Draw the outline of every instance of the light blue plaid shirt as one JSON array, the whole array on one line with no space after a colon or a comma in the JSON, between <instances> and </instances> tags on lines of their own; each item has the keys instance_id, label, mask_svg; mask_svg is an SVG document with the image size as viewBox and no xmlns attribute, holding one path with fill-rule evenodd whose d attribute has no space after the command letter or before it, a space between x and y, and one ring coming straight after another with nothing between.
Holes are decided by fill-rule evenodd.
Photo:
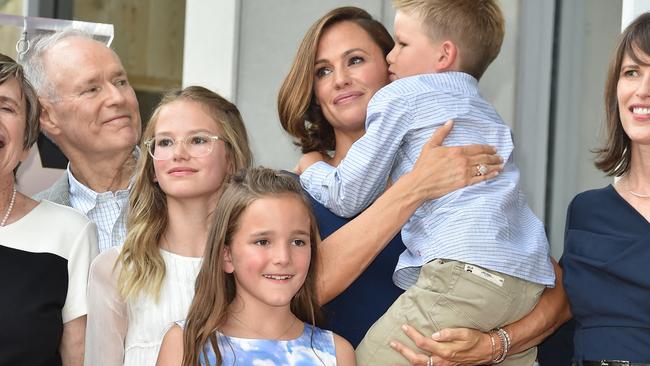
<instances>
[{"instance_id":1,"label":"light blue plaid shirt","mask_svg":"<svg viewBox=\"0 0 650 366\"><path fill-rule=\"evenodd\" d=\"M395 284L404 289L416 282L421 266L436 258L457 260L552 287L555 278L543 225L529 208L519 186L519 172L513 161L511 132L491 105L480 96L477 79L458 71L408 77L393 82L376 93L368 107L365 135L354 143L343 161L335 168L322 161L313 165L300 175L302 185L313 197L338 215L348 217L355 215L372 203L385 189L389 177L394 181L412 169L422 148L436 129L450 119L455 121L454 128L443 144L450 146L473 144L488 144L496 147L506 163L503 172L495 179L457 190L438 199L425 202L402 227L402 237L407 249L400 257L393 278Z\"/></svg>"},{"instance_id":2,"label":"light blue plaid shirt","mask_svg":"<svg viewBox=\"0 0 650 366\"><path fill-rule=\"evenodd\" d=\"M126 237L126 216L128 208L128 198L132 183L132 180L127 189L114 192L106 192L98 193L78 181L73 175L68 164L67 172L70 188L70 205L84 214L97 225L99 249L102 252L112 247L123 244Z\"/></svg>"}]
</instances>

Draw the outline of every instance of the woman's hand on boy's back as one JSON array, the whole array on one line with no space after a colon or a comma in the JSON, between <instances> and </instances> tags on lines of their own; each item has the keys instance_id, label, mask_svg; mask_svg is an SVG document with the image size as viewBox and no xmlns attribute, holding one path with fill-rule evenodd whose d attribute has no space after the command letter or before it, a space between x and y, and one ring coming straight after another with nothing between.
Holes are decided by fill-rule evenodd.
<instances>
[{"instance_id":1,"label":"woman's hand on boy's back","mask_svg":"<svg viewBox=\"0 0 650 366\"><path fill-rule=\"evenodd\" d=\"M412 182L413 191L422 201L439 198L458 189L490 179L494 178L503 170L502 159L496 154L496 150L492 146L486 145L442 146L444 140L453 129L453 121L450 120L436 130L428 142L424 145L412 171L408 173ZM478 166L485 166L486 171L479 175Z\"/></svg>"}]
</instances>

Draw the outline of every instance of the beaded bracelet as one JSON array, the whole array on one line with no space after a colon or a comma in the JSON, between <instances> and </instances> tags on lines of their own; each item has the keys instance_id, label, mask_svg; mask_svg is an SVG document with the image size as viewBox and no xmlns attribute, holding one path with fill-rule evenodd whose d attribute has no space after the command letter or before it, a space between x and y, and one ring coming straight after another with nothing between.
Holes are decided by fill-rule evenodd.
<instances>
[{"instance_id":1,"label":"beaded bracelet","mask_svg":"<svg viewBox=\"0 0 650 366\"><path fill-rule=\"evenodd\" d=\"M498 360L500 360L503 354L503 350L505 349L505 344L502 337L500 336L496 330L493 330L487 333L491 336L492 346L492 351L491 364L495 364L499 362ZM495 338L494 335L497 334L498 336L497 340L498 339L500 343L500 349L501 352L497 354L498 349L499 350L496 346Z\"/></svg>"},{"instance_id":2,"label":"beaded bracelet","mask_svg":"<svg viewBox=\"0 0 650 366\"><path fill-rule=\"evenodd\" d=\"M503 328L498 328L498 331L501 332L505 336L507 347L506 346L507 351L505 352L509 352L511 345L511 340L509 335L505 329Z\"/></svg>"},{"instance_id":3,"label":"beaded bracelet","mask_svg":"<svg viewBox=\"0 0 650 366\"><path fill-rule=\"evenodd\" d=\"M506 359L508 352L510 348L510 338L508 333L502 328L497 328L496 331L503 344L503 351L499 358L493 361L496 364L503 362Z\"/></svg>"},{"instance_id":4,"label":"beaded bracelet","mask_svg":"<svg viewBox=\"0 0 650 366\"><path fill-rule=\"evenodd\" d=\"M496 346L495 340L494 337L494 333L495 332L491 331L487 333L490 337L491 341L491 350L492 348L491 356L491 360L493 361L495 360Z\"/></svg>"}]
</instances>

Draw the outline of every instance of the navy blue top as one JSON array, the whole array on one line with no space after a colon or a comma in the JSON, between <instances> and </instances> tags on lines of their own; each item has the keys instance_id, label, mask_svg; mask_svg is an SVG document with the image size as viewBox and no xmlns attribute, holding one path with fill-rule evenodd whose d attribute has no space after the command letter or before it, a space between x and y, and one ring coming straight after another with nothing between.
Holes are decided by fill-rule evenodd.
<instances>
[{"instance_id":1,"label":"navy blue top","mask_svg":"<svg viewBox=\"0 0 650 366\"><path fill-rule=\"evenodd\" d=\"M327 328L347 339L354 347L358 345L374 322L380 318L403 291L392 283L392 275L401 252L405 250L400 234L398 233L379 254L363 273L342 293L323 307ZM312 207L317 220L321 238L324 239L352 220L335 215L305 192L312 203ZM367 227L368 231L373 230L373 227Z\"/></svg>"},{"instance_id":2,"label":"navy blue top","mask_svg":"<svg viewBox=\"0 0 650 366\"><path fill-rule=\"evenodd\" d=\"M574 359L579 360L615 359L650 363L650 223L621 197L611 185L601 189L584 192L575 197L568 209L564 252L562 262L564 273L564 284L576 323L574 342Z\"/></svg>"}]
</instances>

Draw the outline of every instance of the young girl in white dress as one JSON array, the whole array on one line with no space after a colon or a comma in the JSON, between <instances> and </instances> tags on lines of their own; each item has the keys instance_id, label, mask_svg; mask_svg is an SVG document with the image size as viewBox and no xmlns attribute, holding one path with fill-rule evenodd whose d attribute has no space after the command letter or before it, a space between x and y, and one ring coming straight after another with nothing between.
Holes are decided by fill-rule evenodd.
<instances>
[{"instance_id":1,"label":"young girl in white dress","mask_svg":"<svg viewBox=\"0 0 650 366\"><path fill-rule=\"evenodd\" d=\"M224 185L232 173L251 164L251 157L246 132L240 114L234 105L208 89L195 86L168 93L155 111L144 133L136 176L131 190L127 225L128 233L124 245L104 252L93 262L90 272L88 293L89 301L85 365L119 366L126 365L151 366L155 363L165 330L176 320L185 318L194 294L195 279L199 271L212 217Z\"/></svg>"},{"instance_id":2,"label":"young girl in white dress","mask_svg":"<svg viewBox=\"0 0 650 366\"><path fill-rule=\"evenodd\" d=\"M318 230L309 203L303 195L298 181L288 175L264 168L257 168L237 174L230 182L217 206L203 264L197 279L196 294L186 321L174 326L165 336L158 360L157 366L233 365L355 365L354 353L350 344L339 336L316 326L320 315L315 293L316 279Z\"/></svg>"}]
</instances>

